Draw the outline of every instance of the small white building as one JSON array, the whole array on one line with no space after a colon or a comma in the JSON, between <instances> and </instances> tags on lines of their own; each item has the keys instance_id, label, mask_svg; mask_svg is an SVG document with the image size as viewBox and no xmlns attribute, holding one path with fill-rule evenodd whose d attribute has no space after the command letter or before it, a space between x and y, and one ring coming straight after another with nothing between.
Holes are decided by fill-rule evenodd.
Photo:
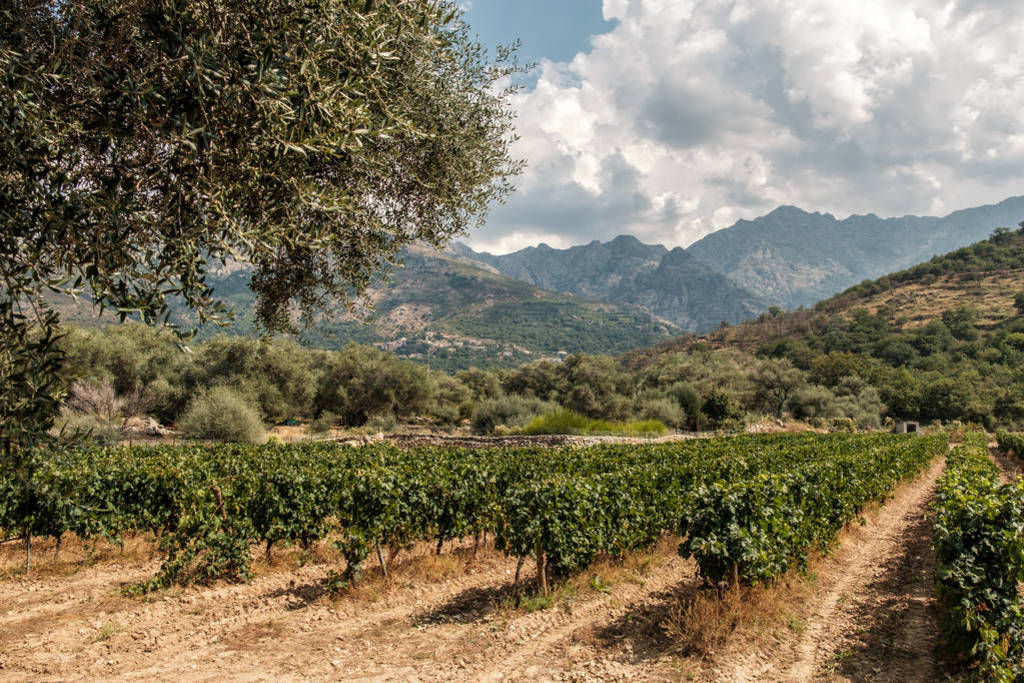
<instances>
[{"instance_id":1,"label":"small white building","mask_svg":"<svg viewBox=\"0 0 1024 683\"><path fill-rule=\"evenodd\" d=\"M918 433L920 428L919 422L914 421L902 421L896 423L895 429L895 433L899 434Z\"/></svg>"}]
</instances>

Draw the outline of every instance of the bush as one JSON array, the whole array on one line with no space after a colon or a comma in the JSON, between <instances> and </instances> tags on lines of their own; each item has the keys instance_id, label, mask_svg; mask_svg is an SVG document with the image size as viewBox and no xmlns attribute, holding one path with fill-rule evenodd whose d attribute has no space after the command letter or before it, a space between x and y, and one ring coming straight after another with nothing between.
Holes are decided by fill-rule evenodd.
<instances>
[{"instance_id":1,"label":"bush","mask_svg":"<svg viewBox=\"0 0 1024 683\"><path fill-rule=\"evenodd\" d=\"M327 434L337 424L338 420L337 416L329 411L325 411L314 420L311 423L308 431L313 434Z\"/></svg>"},{"instance_id":2,"label":"bush","mask_svg":"<svg viewBox=\"0 0 1024 683\"><path fill-rule=\"evenodd\" d=\"M119 424L90 415L63 410L55 426L58 430L70 435L81 437L92 443L102 446L111 446L116 445L121 441L123 434Z\"/></svg>"},{"instance_id":3,"label":"bush","mask_svg":"<svg viewBox=\"0 0 1024 683\"><path fill-rule=\"evenodd\" d=\"M694 387L685 382L676 382L665 388L665 393L679 404L684 411L691 425L697 426L702 406L700 395Z\"/></svg>"},{"instance_id":4,"label":"bush","mask_svg":"<svg viewBox=\"0 0 1024 683\"><path fill-rule=\"evenodd\" d=\"M179 420L179 428L183 436L187 438L240 443L261 443L266 440L266 432L257 410L234 391L227 387L220 386L211 389L197 396L191 401Z\"/></svg>"},{"instance_id":5,"label":"bush","mask_svg":"<svg viewBox=\"0 0 1024 683\"><path fill-rule=\"evenodd\" d=\"M398 424L398 420L394 414L387 411L370 416L365 424L365 428L371 431L385 433L394 431Z\"/></svg>"},{"instance_id":6,"label":"bush","mask_svg":"<svg viewBox=\"0 0 1024 683\"><path fill-rule=\"evenodd\" d=\"M554 404L531 397L526 397L515 395L510 395L483 401L476 407L471 417L471 428L474 434L488 434L494 432L499 425L509 427L521 427L537 416L550 412L557 408Z\"/></svg>"},{"instance_id":7,"label":"bush","mask_svg":"<svg viewBox=\"0 0 1024 683\"><path fill-rule=\"evenodd\" d=\"M638 402L637 415L644 420L655 420L672 427L685 428L689 421L686 411L676 402L669 398L643 398Z\"/></svg>"},{"instance_id":8,"label":"bush","mask_svg":"<svg viewBox=\"0 0 1024 683\"><path fill-rule=\"evenodd\" d=\"M723 391L713 390L704 401L702 411L713 428L724 428L740 421L743 416L743 412L730 395Z\"/></svg>"},{"instance_id":9,"label":"bush","mask_svg":"<svg viewBox=\"0 0 1024 683\"><path fill-rule=\"evenodd\" d=\"M799 419L822 419L842 416L835 404L836 398L832 391L820 385L809 385L796 390L788 402L788 406L794 418Z\"/></svg>"},{"instance_id":10,"label":"bush","mask_svg":"<svg viewBox=\"0 0 1024 683\"><path fill-rule=\"evenodd\" d=\"M595 430L610 431L612 424L607 422L588 418L574 411L566 409L560 409L551 413L533 418L526 426L521 429L520 433L528 435L565 434L588 434Z\"/></svg>"},{"instance_id":11,"label":"bush","mask_svg":"<svg viewBox=\"0 0 1024 683\"><path fill-rule=\"evenodd\" d=\"M328 410L337 414L344 425L357 427L364 425L376 414L390 413L401 419L428 412L438 402L439 384L427 369L410 361L400 359L371 347L349 344L342 351L325 355L323 359L322 372L315 398L316 411Z\"/></svg>"},{"instance_id":12,"label":"bush","mask_svg":"<svg viewBox=\"0 0 1024 683\"><path fill-rule=\"evenodd\" d=\"M567 409L560 409L548 414L536 417L518 432L527 435L560 435L564 434L583 435L605 435L642 436L664 434L668 428L660 421L650 420L631 422L611 422L591 419Z\"/></svg>"},{"instance_id":13,"label":"bush","mask_svg":"<svg viewBox=\"0 0 1024 683\"><path fill-rule=\"evenodd\" d=\"M853 433L857 431L856 427L856 423L852 418L846 417L840 417L836 418L832 418L829 423L829 430L832 432L838 432Z\"/></svg>"}]
</instances>

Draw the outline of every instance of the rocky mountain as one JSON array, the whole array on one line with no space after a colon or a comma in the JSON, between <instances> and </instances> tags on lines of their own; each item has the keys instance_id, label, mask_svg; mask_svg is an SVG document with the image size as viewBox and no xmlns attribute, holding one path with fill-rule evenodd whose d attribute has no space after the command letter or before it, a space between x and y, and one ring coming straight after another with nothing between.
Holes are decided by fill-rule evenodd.
<instances>
[{"instance_id":1,"label":"rocky mountain","mask_svg":"<svg viewBox=\"0 0 1024 683\"><path fill-rule=\"evenodd\" d=\"M621 235L608 242L593 241L586 245L575 246L564 250L554 249L545 244L528 248L506 255L477 254L460 244L463 255L487 263L504 275L550 290L597 298L616 298L616 293L628 288L638 276L654 272L668 250L663 245L646 245L633 236Z\"/></svg>"},{"instance_id":2,"label":"rocky mountain","mask_svg":"<svg viewBox=\"0 0 1024 683\"><path fill-rule=\"evenodd\" d=\"M696 342L718 348L738 348L752 353L781 339L814 340L817 348L829 351L854 343L874 344L874 352L890 359L901 350L898 346L887 346L870 338L885 329L895 333L912 334L940 321L945 325L949 312L968 311L971 321L983 333L1015 333L1024 327L1024 312L1017 301L1024 290L1024 229L999 232L986 239L874 280L865 280L808 308L766 313L738 325L717 329L701 336L689 335L626 353L627 364L636 367L643 366L666 354L684 350ZM993 358L961 350L960 354L967 359ZM865 316L876 316L885 321L883 329L877 319ZM851 330L858 320L863 320L861 327Z\"/></svg>"},{"instance_id":3,"label":"rocky mountain","mask_svg":"<svg viewBox=\"0 0 1024 683\"><path fill-rule=\"evenodd\" d=\"M1024 197L1012 197L997 204L958 211L943 217L918 217L880 218L873 214L852 216L840 221L830 214L809 213L793 206L783 206L764 216L751 221L742 220L730 227L711 234L690 246L686 251L709 267L728 276L736 284L760 295L774 304L789 308L812 304L863 280L875 278L986 238L998 227L1015 227L1024 217Z\"/></svg>"},{"instance_id":4,"label":"rocky mountain","mask_svg":"<svg viewBox=\"0 0 1024 683\"><path fill-rule=\"evenodd\" d=\"M770 302L746 290L701 262L680 247L670 251L660 245L645 245L633 236L621 235L608 242L597 241L563 250L555 249L543 244L505 255L478 253L461 244L453 245L449 251L461 258L488 264L504 275L547 289L620 303L638 305L688 331L706 332L724 322L735 323L752 317L771 306Z\"/></svg>"},{"instance_id":5,"label":"rocky mountain","mask_svg":"<svg viewBox=\"0 0 1024 683\"><path fill-rule=\"evenodd\" d=\"M617 290L614 296L614 300L640 305L673 322L688 331L706 332L726 322L731 324L752 318L769 307L769 303L737 285L699 261L687 251L677 247L663 256L654 271L640 274Z\"/></svg>"},{"instance_id":6,"label":"rocky mountain","mask_svg":"<svg viewBox=\"0 0 1024 683\"><path fill-rule=\"evenodd\" d=\"M330 348L352 341L377 344L396 353L447 368L506 365L573 352L618 353L648 345L684 331L701 333L758 317L772 306L793 308L814 303L854 285L983 239L997 227L1014 226L1024 218L1024 197L1013 197L998 204L959 211L941 218L908 216L888 219L857 215L844 219L785 206L753 221L740 221L684 249L645 244L630 235L560 250L542 245L503 255L479 253L460 243L451 244L443 253L420 247L406 249L404 263L369 291L371 308L356 316L340 308L302 336L309 344ZM215 279L216 292L239 312L231 333L252 333L252 298L245 270L227 269ZM96 318L87 301L60 302L65 319L93 325ZM188 312L182 310L180 320L189 324Z\"/></svg>"},{"instance_id":7,"label":"rocky mountain","mask_svg":"<svg viewBox=\"0 0 1024 683\"><path fill-rule=\"evenodd\" d=\"M299 336L306 344L322 348L338 348L351 341L373 344L402 356L425 362L438 369L455 370L471 367L513 366L538 358L557 358L573 352L617 354L675 336L684 331L639 305L603 301L545 289L499 274L494 267L466 255L442 253L415 245L404 250L401 262L369 290L361 310L353 314L339 307ZM216 295L234 309L237 320L228 328L201 327L200 338L219 333L250 334L255 331L252 309L254 302L245 268L224 269L212 281ZM117 318L108 315L99 319L87 299L55 301L65 321L88 325L113 323ZM176 321L190 327L197 322L183 308L176 314Z\"/></svg>"}]
</instances>

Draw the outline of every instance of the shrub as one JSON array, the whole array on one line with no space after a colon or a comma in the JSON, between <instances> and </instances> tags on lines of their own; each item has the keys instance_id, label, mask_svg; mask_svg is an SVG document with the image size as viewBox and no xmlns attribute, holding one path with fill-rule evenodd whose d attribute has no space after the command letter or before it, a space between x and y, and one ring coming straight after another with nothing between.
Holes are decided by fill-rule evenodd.
<instances>
[{"instance_id":1,"label":"shrub","mask_svg":"<svg viewBox=\"0 0 1024 683\"><path fill-rule=\"evenodd\" d=\"M689 421L686 411L676 402L669 398L642 398L638 403L637 414L641 419L659 421L668 426L679 428L686 427Z\"/></svg>"},{"instance_id":2,"label":"shrub","mask_svg":"<svg viewBox=\"0 0 1024 683\"><path fill-rule=\"evenodd\" d=\"M123 434L119 422L115 423L95 416L78 413L72 411L64 410L57 421L56 428L66 434L80 437L101 446L111 446L116 445L121 441Z\"/></svg>"},{"instance_id":3,"label":"shrub","mask_svg":"<svg viewBox=\"0 0 1024 683\"><path fill-rule=\"evenodd\" d=\"M796 419L820 419L838 417L842 415L835 405L836 398L832 391L820 385L808 385L795 391L788 404L790 410Z\"/></svg>"},{"instance_id":4,"label":"shrub","mask_svg":"<svg viewBox=\"0 0 1024 683\"><path fill-rule=\"evenodd\" d=\"M704 401L702 411L713 428L723 428L741 420L743 416L742 410L730 395L723 391L713 390Z\"/></svg>"},{"instance_id":5,"label":"shrub","mask_svg":"<svg viewBox=\"0 0 1024 683\"><path fill-rule=\"evenodd\" d=\"M368 430L378 432L389 432L394 431L398 424L396 417L390 410L370 416L365 425Z\"/></svg>"},{"instance_id":6,"label":"shrub","mask_svg":"<svg viewBox=\"0 0 1024 683\"><path fill-rule=\"evenodd\" d=\"M179 420L179 428L183 436L187 438L242 443L262 443L266 438L266 432L257 410L234 391L227 387L220 386L211 389L197 396L191 401Z\"/></svg>"},{"instance_id":7,"label":"shrub","mask_svg":"<svg viewBox=\"0 0 1024 683\"><path fill-rule=\"evenodd\" d=\"M659 420L650 420L630 422L611 422L591 419L567 409L560 409L548 414L536 417L520 430L520 434L533 435L556 434L642 436L664 434L668 428Z\"/></svg>"},{"instance_id":8,"label":"shrub","mask_svg":"<svg viewBox=\"0 0 1024 683\"><path fill-rule=\"evenodd\" d=\"M534 398L515 395L510 395L483 401L476 407L471 417L471 430L477 434L486 434L494 432L496 427L500 425L508 427L521 427L535 417L550 412L556 408L554 404Z\"/></svg>"},{"instance_id":9,"label":"shrub","mask_svg":"<svg viewBox=\"0 0 1024 683\"><path fill-rule=\"evenodd\" d=\"M831 432L841 432L852 433L856 432L856 423L852 418L846 417L839 417L837 418L832 418L829 423L829 428Z\"/></svg>"},{"instance_id":10,"label":"shrub","mask_svg":"<svg viewBox=\"0 0 1024 683\"><path fill-rule=\"evenodd\" d=\"M315 406L318 411L328 410L337 414L346 426L363 426L372 416L383 413L390 413L402 419L427 412L438 400L439 384L427 369L410 361L400 359L371 347L349 344L342 351L326 355L323 362L323 370L315 398Z\"/></svg>"},{"instance_id":11,"label":"shrub","mask_svg":"<svg viewBox=\"0 0 1024 683\"><path fill-rule=\"evenodd\" d=\"M684 411L691 425L696 426L701 411L702 403L700 395L693 386L685 382L676 382L665 388L665 393L679 404Z\"/></svg>"},{"instance_id":12,"label":"shrub","mask_svg":"<svg viewBox=\"0 0 1024 683\"><path fill-rule=\"evenodd\" d=\"M560 409L553 412L533 418L526 426L521 429L520 433L530 435L553 434L589 434L594 430L611 431L611 423L588 418L574 411L566 409Z\"/></svg>"},{"instance_id":13,"label":"shrub","mask_svg":"<svg viewBox=\"0 0 1024 683\"><path fill-rule=\"evenodd\" d=\"M309 427L309 432L313 434L326 434L337 424L338 420L337 416L329 411L325 411L312 421Z\"/></svg>"}]
</instances>

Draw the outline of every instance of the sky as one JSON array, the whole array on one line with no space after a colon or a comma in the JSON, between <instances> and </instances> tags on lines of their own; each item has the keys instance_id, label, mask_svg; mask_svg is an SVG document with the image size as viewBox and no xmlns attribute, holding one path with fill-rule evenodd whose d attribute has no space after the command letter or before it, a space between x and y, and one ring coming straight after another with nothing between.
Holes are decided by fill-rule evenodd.
<instances>
[{"instance_id":1,"label":"sky","mask_svg":"<svg viewBox=\"0 0 1024 683\"><path fill-rule=\"evenodd\" d=\"M560 248L630 233L649 243L683 247L711 232L787 204L844 217L854 213L939 215L1024 193L1024 1L1008 0L473 0L464 2L466 20L485 46L521 39L521 59L538 63L524 90L512 98L519 138L512 151L528 164L506 204L493 207L485 226L470 233L465 241L475 249L503 253L542 242Z\"/></svg>"}]
</instances>

